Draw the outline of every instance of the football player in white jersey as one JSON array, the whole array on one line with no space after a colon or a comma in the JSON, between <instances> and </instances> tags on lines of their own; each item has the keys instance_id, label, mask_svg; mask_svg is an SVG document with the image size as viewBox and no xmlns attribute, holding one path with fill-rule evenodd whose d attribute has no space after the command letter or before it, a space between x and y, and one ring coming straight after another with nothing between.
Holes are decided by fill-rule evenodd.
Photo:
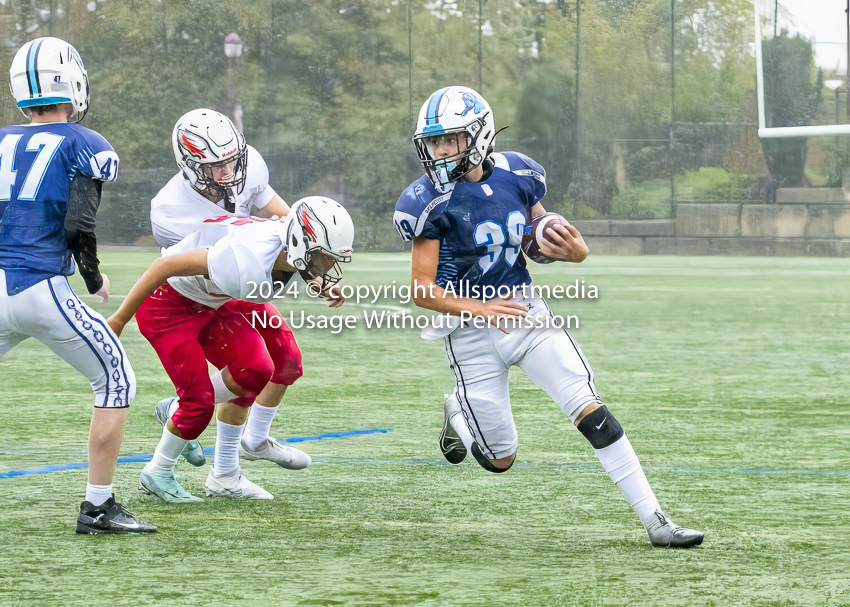
<instances>
[{"instance_id":1,"label":"football player in white jersey","mask_svg":"<svg viewBox=\"0 0 850 607\"><path fill-rule=\"evenodd\" d=\"M152 461L145 466L140 476L139 489L173 502L199 501L177 482L173 470L188 441L195 439L206 428L217 406L217 432L214 464L205 484L206 495L267 499L274 497L244 477L239 464L239 447L249 408L275 371L260 335L243 330L241 339L235 340L221 331L218 311L232 299L264 303L263 311L273 310L272 296L297 272L335 307L344 301L336 285L343 275L339 264L350 261L354 231L350 216L339 203L323 197L309 197L296 202L284 222L247 218L219 218L202 223L200 229L166 251L138 280L117 312L107 320L118 335L134 313L140 330L154 348L180 396L180 404L166 424ZM222 394L222 387L212 386L207 373L207 360L222 369L228 363L234 372L236 390ZM265 284L275 288L257 288Z\"/></svg>"},{"instance_id":2,"label":"football player in white jersey","mask_svg":"<svg viewBox=\"0 0 850 607\"><path fill-rule=\"evenodd\" d=\"M520 247L525 226L545 211L540 201L546 192L544 169L525 155L513 152L493 153L492 143L497 133L491 107L475 90L460 86L448 86L432 94L421 108L413 140L426 174L408 187L398 201L393 219L402 238L412 242L412 280L417 306L454 316L444 332L423 331L423 338L444 337L448 360L456 379L456 388L444 403L445 420L439 446L450 463L459 465L470 451L480 466L493 473L505 473L515 461L518 439L509 401L508 374L511 366L518 366L559 405L594 448L601 464L642 520L653 545L685 548L702 543L703 533L675 525L664 515L623 429L598 396L591 367L569 333L555 322L538 323L554 317L545 301L533 289ZM558 225L547 230L552 244L542 244L541 251L554 260L579 263L585 259L589 250L575 227ZM517 293L512 299L482 299L486 288ZM478 290L478 298L454 295ZM456 322L462 313L472 320Z\"/></svg>"},{"instance_id":3,"label":"football player in white jersey","mask_svg":"<svg viewBox=\"0 0 850 607\"><path fill-rule=\"evenodd\" d=\"M269 171L262 156L249 145L226 116L205 107L189 111L176 122L172 135L172 148L180 170L151 201L151 221L153 234L161 247L171 247L199 229L203 222L231 216L247 218L255 208L260 217L284 218L290 208L269 184ZM287 388L302 375L301 352L291 330L273 307L240 300L231 300L217 310L217 323L213 332L234 341L256 340L259 333L275 368L268 384L257 396L239 448L241 457L252 460L265 459L289 469L303 469L311 462L309 456L300 450L280 443L270 436L271 425ZM238 383L227 365L212 375L210 380L221 398L238 391ZM163 425L179 406L179 396L162 399L154 408L157 417ZM204 451L196 439L188 443L183 454L189 463L199 467L205 463ZM244 322L255 311L275 316L274 322L258 329Z\"/></svg>"},{"instance_id":4,"label":"football player in white jersey","mask_svg":"<svg viewBox=\"0 0 850 607\"><path fill-rule=\"evenodd\" d=\"M99 134L77 124L86 114L89 104L89 82L82 60L73 46L57 38L47 37L29 41L14 56L10 70L11 90L22 112L32 123L0 128L0 328L0 358L21 341L35 336L87 378L95 395L89 439L88 483L75 530L86 534L153 532L157 528L136 519L115 500L112 490L116 464L137 382L122 345L100 314L82 303L66 280L78 267L90 294L98 294L104 303L109 297L109 280L99 270L94 224L103 182L116 180L119 158L109 143Z\"/></svg>"}]
</instances>

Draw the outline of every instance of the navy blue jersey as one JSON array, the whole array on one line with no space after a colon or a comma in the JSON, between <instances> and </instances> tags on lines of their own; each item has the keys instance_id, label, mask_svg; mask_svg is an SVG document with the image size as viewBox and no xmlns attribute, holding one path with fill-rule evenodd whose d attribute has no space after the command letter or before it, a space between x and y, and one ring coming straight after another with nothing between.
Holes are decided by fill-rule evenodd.
<instances>
[{"instance_id":1,"label":"navy blue jersey","mask_svg":"<svg viewBox=\"0 0 850 607\"><path fill-rule=\"evenodd\" d=\"M416 237L440 240L440 251L436 282L443 289L451 284L456 293L482 298L484 286L519 286L532 283L520 250L524 228L530 221L532 207L546 194L545 173L542 167L526 156L513 152L490 154L494 169L487 179L479 182L455 182L452 191L442 194L434 188L429 179L424 176L409 186L399 198L394 215L394 222L402 239L408 241Z\"/></svg>"},{"instance_id":2,"label":"navy blue jersey","mask_svg":"<svg viewBox=\"0 0 850 607\"><path fill-rule=\"evenodd\" d=\"M100 181L113 180L117 177L118 155L102 136L77 124L65 123L35 123L27 125L9 126L0 129L0 268L5 270L8 294L13 295L53 275L70 275L74 273L74 263L69 249L65 227L71 183L79 173Z\"/></svg>"}]
</instances>

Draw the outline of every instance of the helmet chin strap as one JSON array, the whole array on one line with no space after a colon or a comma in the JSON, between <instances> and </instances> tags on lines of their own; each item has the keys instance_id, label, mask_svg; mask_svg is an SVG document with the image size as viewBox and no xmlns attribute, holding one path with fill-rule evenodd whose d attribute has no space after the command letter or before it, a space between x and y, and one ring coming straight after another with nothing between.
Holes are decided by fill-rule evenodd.
<instances>
[{"instance_id":1,"label":"helmet chin strap","mask_svg":"<svg viewBox=\"0 0 850 607\"><path fill-rule=\"evenodd\" d=\"M223 198L224 208L228 213L235 213L235 201L230 188L221 186L217 183L213 181L206 189Z\"/></svg>"},{"instance_id":2,"label":"helmet chin strap","mask_svg":"<svg viewBox=\"0 0 850 607\"><path fill-rule=\"evenodd\" d=\"M218 189L222 189L224 194L224 207L226 211L231 213L235 213L235 202L231 193L230 188L220 188Z\"/></svg>"}]
</instances>

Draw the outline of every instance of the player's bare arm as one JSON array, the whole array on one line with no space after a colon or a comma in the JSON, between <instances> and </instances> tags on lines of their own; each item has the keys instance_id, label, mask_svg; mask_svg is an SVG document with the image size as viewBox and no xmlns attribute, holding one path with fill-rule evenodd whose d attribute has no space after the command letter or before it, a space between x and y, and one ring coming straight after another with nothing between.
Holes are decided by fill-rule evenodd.
<instances>
[{"instance_id":1,"label":"player's bare arm","mask_svg":"<svg viewBox=\"0 0 850 607\"><path fill-rule=\"evenodd\" d=\"M541 243L540 250L546 256L556 260L575 263L580 263L587 257L589 250L579 231L571 225L554 225L546 229L547 234L557 246L553 248L546 239ZM532 218L546 212L542 204L538 201L532 209Z\"/></svg>"},{"instance_id":2,"label":"player's bare arm","mask_svg":"<svg viewBox=\"0 0 850 607\"><path fill-rule=\"evenodd\" d=\"M457 315L464 311L483 318L507 334L507 329L498 326L498 319L502 318L523 317L527 315L527 308L521 304L499 298L484 302L476 299L461 297L448 293L435 283L439 256L439 240L418 237L413 240L412 259L412 287L414 291L414 302L420 307L442 313Z\"/></svg>"},{"instance_id":3,"label":"player's bare arm","mask_svg":"<svg viewBox=\"0 0 850 607\"><path fill-rule=\"evenodd\" d=\"M260 208L258 213L260 217L264 218L280 220L284 220L289 213L290 207L279 195L276 194L264 207Z\"/></svg>"},{"instance_id":4,"label":"player's bare arm","mask_svg":"<svg viewBox=\"0 0 850 607\"><path fill-rule=\"evenodd\" d=\"M115 333L119 336L127 322L131 319L146 298L171 277L176 276L190 276L207 274L207 248L171 256L161 257L155 260L151 265L136 282L119 308L107 321Z\"/></svg>"}]
</instances>

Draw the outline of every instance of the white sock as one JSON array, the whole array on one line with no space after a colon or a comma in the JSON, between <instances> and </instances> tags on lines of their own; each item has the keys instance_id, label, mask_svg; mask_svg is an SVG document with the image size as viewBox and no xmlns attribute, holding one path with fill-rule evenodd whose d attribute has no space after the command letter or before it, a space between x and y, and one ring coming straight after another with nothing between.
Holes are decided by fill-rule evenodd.
<instances>
[{"instance_id":1,"label":"white sock","mask_svg":"<svg viewBox=\"0 0 850 607\"><path fill-rule=\"evenodd\" d=\"M112 496L113 489L113 484L105 485L94 485L87 482L86 490L85 501L89 502L95 506L99 506Z\"/></svg>"},{"instance_id":2,"label":"white sock","mask_svg":"<svg viewBox=\"0 0 850 607\"><path fill-rule=\"evenodd\" d=\"M162 476L172 475L178 458L183 449L188 441L169 432L167 428L163 428L162 438L156 448L151 461L143 468L148 472Z\"/></svg>"},{"instance_id":3,"label":"white sock","mask_svg":"<svg viewBox=\"0 0 850 607\"><path fill-rule=\"evenodd\" d=\"M654 512L661 509L657 499L642 469L638 458L625 434L612 445L595 451L605 471L620 489L626 499L638 515L645 527L657 521Z\"/></svg>"},{"instance_id":4,"label":"white sock","mask_svg":"<svg viewBox=\"0 0 850 607\"><path fill-rule=\"evenodd\" d=\"M279 406L271 407L261 406L255 402L251 408L242 439L248 449L255 450L267 440L270 438L270 430L272 422L278 410Z\"/></svg>"},{"instance_id":5,"label":"white sock","mask_svg":"<svg viewBox=\"0 0 850 607\"><path fill-rule=\"evenodd\" d=\"M449 422L456 432L467 450L471 450L474 439L468 427L460 405L454 395L447 396L448 405L447 410L449 417Z\"/></svg>"},{"instance_id":6,"label":"white sock","mask_svg":"<svg viewBox=\"0 0 850 607\"><path fill-rule=\"evenodd\" d=\"M215 444L213 471L217 476L230 473L240 469L238 451L238 447L245 424L239 425L230 425L217 420L217 434Z\"/></svg>"},{"instance_id":7,"label":"white sock","mask_svg":"<svg viewBox=\"0 0 850 607\"><path fill-rule=\"evenodd\" d=\"M214 388L215 398L215 403L229 402L239 396L230 391L225 384L220 370L210 376L210 379Z\"/></svg>"}]
</instances>

